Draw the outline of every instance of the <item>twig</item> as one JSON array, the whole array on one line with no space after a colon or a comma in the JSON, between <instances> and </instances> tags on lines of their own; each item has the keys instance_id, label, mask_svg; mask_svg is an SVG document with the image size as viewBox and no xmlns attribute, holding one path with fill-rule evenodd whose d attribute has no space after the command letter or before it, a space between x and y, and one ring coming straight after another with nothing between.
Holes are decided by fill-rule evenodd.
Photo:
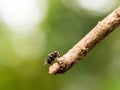
<instances>
[{"instance_id":1,"label":"twig","mask_svg":"<svg viewBox=\"0 0 120 90\"><path fill-rule=\"evenodd\" d=\"M57 60L54 64L49 67L49 74L58 74L66 72L68 70L85 56L89 51L95 47L97 43L98 43L103 39L111 32L117 27L119 26L120 22L120 7L119 7L115 10L104 19L101 21L99 21L97 25L82 39L71 49L65 54L59 58Z\"/></svg>"}]
</instances>

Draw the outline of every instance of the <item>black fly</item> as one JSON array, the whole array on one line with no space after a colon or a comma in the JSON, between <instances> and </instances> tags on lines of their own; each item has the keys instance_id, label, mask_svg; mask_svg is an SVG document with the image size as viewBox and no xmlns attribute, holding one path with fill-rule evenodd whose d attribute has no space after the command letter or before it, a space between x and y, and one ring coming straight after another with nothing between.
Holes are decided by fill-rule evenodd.
<instances>
[{"instance_id":1,"label":"black fly","mask_svg":"<svg viewBox=\"0 0 120 90\"><path fill-rule=\"evenodd\" d=\"M52 64L53 61L58 57L59 57L59 52L55 50L55 51L49 54L45 63L44 64L44 65L48 64Z\"/></svg>"}]
</instances>

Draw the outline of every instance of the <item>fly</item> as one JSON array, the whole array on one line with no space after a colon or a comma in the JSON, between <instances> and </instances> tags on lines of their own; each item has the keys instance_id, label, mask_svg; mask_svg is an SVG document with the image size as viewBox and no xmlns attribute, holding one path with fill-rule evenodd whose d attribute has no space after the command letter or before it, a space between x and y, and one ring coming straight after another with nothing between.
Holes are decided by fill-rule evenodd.
<instances>
[{"instance_id":1,"label":"fly","mask_svg":"<svg viewBox=\"0 0 120 90\"><path fill-rule=\"evenodd\" d=\"M55 51L49 54L48 55L48 56L45 63L44 64L44 65L49 64L49 65L52 64L53 61L57 59L55 58L58 58L60 56L58 51L55 50Z\"/></svg>"}]
</instances>

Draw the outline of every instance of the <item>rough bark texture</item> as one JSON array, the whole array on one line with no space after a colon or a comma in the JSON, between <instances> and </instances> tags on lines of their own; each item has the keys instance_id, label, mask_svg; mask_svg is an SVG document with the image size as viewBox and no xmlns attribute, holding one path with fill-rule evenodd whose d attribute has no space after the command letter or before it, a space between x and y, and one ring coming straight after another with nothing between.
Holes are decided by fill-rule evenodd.
<instances>
[{"instance_id":1,"label":"rough bark texture","mask_svg":"<svg viewBox=\"0 0 120 90\"><path fill-rule=\"evenodd\" d=\"M85 56L91 49L95 47L97 43L98 43L104 38L117 27L119 26L120 22L120 7L119 7L115 10L104 19L101 21L99 21L97 25L82 39L71 49L65 54L59 58L57 60L54 64L49 67L49 74L58 74L66 72L68 70Z\"/></svg>"}]
</instances>

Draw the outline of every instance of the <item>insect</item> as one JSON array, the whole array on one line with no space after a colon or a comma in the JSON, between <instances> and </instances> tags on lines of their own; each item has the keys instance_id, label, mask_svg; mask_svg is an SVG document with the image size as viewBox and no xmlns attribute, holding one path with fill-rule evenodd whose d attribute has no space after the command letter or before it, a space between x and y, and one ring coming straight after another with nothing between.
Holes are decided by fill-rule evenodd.
<instances>
[{"instance_id":1,"label":"insect","mask_svg":"<svg viewBox=\"0 0 120 90\"><path fill-rule=\"evenodd\" d=\"M57 59L56 58L60 56L58 51L55 50L55 51L49 54L48 55L46 62L45 61L44 65L48 64L52 64L53 61Z\"/></svg>"}]
</instances>

